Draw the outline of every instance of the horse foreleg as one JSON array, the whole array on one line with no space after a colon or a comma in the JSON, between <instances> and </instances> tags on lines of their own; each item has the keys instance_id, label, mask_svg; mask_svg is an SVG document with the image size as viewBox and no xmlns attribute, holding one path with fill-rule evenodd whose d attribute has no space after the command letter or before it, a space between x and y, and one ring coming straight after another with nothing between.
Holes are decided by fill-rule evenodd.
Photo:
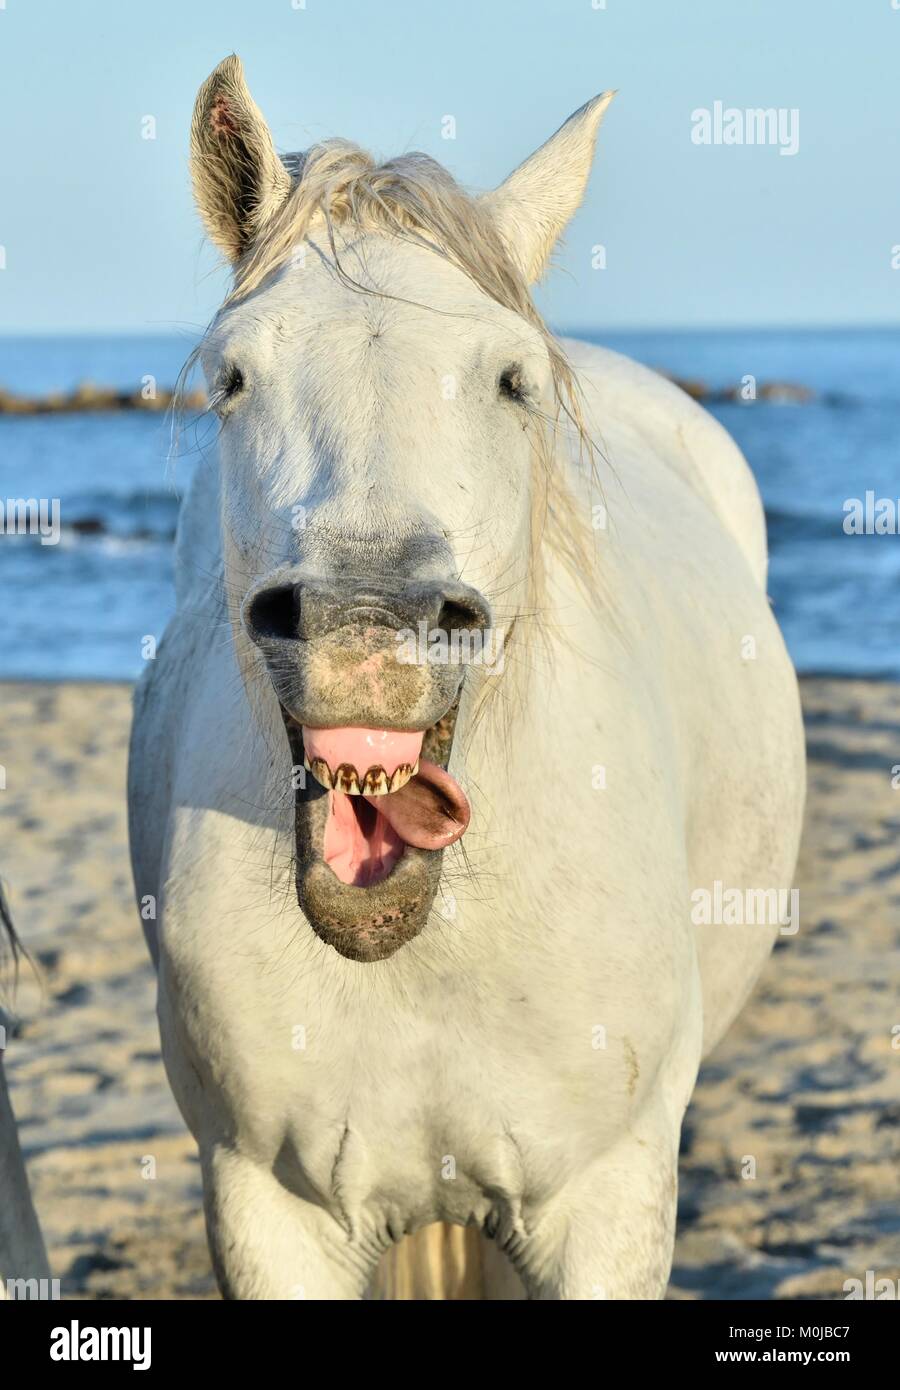
<instances>
[{"instance_id":1,"label":"horse foreleg","mask_svg":"<svg viewBox=\"0 0 900 1390\"><path fill-rule=\"evenodd\" d=\"M677 1199L678 1126L667 1123L637 1125L577 1179L568 1184L532 1224L528 1234L509 1251L531 1298L544 1300L659 1299L665 1295L672 1261Z\"/></svg>"},{"instance_id":2,"label":"horse foreleg","mask_svg":"<svg viewBox=\"0 0 900 1390\"><path fill-rule=\"evenodd\" d=\"M359 1249L326 1210L289 1192L268 1168L231 1149L218 1148L202 1155L205 1207L210 1250L218 1284L225 1298L248 1300L270 1299L361 1300L380 1252Z\"/></svg>"}]
</instances>

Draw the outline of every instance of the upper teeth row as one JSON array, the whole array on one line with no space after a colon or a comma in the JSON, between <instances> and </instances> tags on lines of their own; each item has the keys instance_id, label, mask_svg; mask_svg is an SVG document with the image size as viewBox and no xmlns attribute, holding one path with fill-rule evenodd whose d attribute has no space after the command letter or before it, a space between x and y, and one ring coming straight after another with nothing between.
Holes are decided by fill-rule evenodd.
<instances>
[{"instance_id":1,"label":"upper teeth row","mask_svg":"<svg viewBox=\"0 0 900 1390\"><path fill-rule=\"evenodd\" d=\"M338 790L346 794L373 796L389 794L399 789L418 773L418 759L413 766L400 764L389 778L381 765L370 767L362 778L353 764L341 763L333 774L323 758L310 759L304 754L304 765L322 786L330 790Z\"/></svg>"}]
</instances>

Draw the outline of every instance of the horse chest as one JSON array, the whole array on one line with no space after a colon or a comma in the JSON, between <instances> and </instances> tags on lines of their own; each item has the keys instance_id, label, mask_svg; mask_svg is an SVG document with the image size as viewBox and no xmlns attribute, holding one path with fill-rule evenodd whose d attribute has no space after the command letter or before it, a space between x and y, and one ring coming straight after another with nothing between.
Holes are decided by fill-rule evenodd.
<instances>
[{"instance_id":1,"label":"horse chest","mask_svg":"<svg viewBox=\"0 0 900 1390\"><path fill-rule=\"evenodd\" d=\"M558 1069L534 1054L517 1060L478 1037L464 1040L452 1033L437 1039L427 1030L397 1036L373 1026L371 1035L311 1027L302 1047L285 1067L272 1055L261 1068L267 1079L264 1095L256 1086L251 1106L244 1100L260 1070L260 1052L250 1051L245 1083L225 1099L239 1130L247 1134L247 1148L269 1151L286 1187L329 1208L347 1229L395 1230L434 1220L518 1223L523 1207L539 1205L585 1167L621 1126L632 1101L633 1053L626 1067L607 1069L608 1088L598 1073L597 1060L588 1048L584 1066L562 1057Z\"/></svg>"}]
</instances>

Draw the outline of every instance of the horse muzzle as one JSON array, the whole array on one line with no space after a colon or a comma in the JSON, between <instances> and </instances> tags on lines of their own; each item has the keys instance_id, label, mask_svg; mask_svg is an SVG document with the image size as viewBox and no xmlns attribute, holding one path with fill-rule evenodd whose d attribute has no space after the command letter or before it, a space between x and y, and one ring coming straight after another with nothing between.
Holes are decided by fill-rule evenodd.
<instances>
[{"instance_id":1,"label":"horse muzzle","mask_svg":"<svg viewBox=\"0 0 900 1390\"><path fill-rule=\"evenodd\" d=\"M457 581L316 577L291 569L253 588L241 606L243 627L262 654L280 704L295 770L302 766L305 773L295 778L296 885L300 905L316 933L342 954L356 960L382 960L418 933L427 921L439 881L442 851L461 837L469 824L469 802L448 769L462 683L475 638L490 628L490 606L476 590Z\"/></svg>"}]
</instances>

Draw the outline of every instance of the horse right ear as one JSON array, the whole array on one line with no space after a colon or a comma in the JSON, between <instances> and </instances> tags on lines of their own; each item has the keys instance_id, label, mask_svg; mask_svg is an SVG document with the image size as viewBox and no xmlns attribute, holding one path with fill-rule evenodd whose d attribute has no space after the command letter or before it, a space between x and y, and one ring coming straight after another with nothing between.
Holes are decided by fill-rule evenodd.
<instances>
[{"instance_id":1,"label":"horse right ear","mask_svg":"<svg viewBox=\"0 0 900 1390\"><path fill-rule=\"evenodd\" d=\"M293 182L275 151L269 128L245 84L241 60L233 54L219 64L198 92L191 125L190 165L195 201L210 238L233 263L238 260L288 195Z\"/></svg>"},{"instance_id":2,"label":"horse right ear","mask_svg":"<svg viewBox=\"0 0 900 1390\"><path fill-rule=\"evenodd\" d=\"M554 246L581 202L589 177L599 124L615 92L606 91L588 102L572 115L556 133L526 160L495 191L482 195L482 201L490 212L508 250L530 283L540 279Z\"/></svg>"}]
</instances>

